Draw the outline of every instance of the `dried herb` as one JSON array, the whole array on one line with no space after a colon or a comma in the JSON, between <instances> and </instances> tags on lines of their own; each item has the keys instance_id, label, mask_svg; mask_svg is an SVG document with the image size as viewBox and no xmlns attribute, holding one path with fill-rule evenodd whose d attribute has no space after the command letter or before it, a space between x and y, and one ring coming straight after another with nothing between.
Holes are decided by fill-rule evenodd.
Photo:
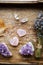
<instances>
[{"instance_id":1,"label":"dried herb","mask_svg":"<svg viewBox=\"0 0 43 65\"><path fill-rule=\"evenodd\" d=\"M43 13L41 12L40 12L35 22L34 27L37 33L38 41L38 43L36 47L35 56L36 58L40 58L41 56L42 43L43 35Z\"/></svg>"}]
</instances>

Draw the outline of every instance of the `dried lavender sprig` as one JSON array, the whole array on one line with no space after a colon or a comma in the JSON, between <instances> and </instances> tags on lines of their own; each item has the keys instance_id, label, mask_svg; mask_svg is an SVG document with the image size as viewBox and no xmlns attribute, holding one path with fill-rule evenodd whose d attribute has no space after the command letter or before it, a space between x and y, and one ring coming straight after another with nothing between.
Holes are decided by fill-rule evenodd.
<instances>
[{"instance_id":1,"label":"dried lavender sprig","mask_svg":"<svg viewBox=\"0 0 43 65\"><path fill-rule=\"evenodd\" d=\"M35 22L35 26L34 24L35 28L36 32L37 31L38 43L36 48L35 55L36 58L40 58L41 56L42 43L41 40L42 42L43 34L43 13L41 12L40 12Z\"/></svg>"}]
</instances>

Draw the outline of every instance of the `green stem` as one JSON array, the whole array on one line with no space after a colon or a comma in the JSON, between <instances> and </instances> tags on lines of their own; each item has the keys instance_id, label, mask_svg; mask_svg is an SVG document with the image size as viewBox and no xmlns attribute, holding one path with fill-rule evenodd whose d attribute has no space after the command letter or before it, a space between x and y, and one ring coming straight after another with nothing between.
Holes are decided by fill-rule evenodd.
<instances>
[{"instance_id":1,"label":"green stem","mask_svg":"<svg viewBox=\"0 0 43 65\"><path fill-rule=\"evenodd\" d=\"M41 49L40 48L36 48L35 56L36 58L40 58L41 56ZM38 43L37 46L38 44L43 45L41 43L41 39L40 35L38 35ZM39 34L39 32L37 33L38 34Z\"/></svg>"}]
</instances>

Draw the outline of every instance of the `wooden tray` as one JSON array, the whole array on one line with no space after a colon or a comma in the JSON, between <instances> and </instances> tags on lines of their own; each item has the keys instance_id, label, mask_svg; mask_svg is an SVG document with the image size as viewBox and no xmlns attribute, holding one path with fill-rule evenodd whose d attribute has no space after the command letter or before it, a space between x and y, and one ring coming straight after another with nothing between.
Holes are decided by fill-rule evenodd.
<instances>
[{"instance_id":1,"label":"wooden tray","mask_svg":"<svg viewBox=\"0 0 43 65\"><path fill-rule=\"evenodd\" d=\"M0 3L22 3L20 4L25 3L38 3L38 0L0 0Z\"/></svg>"},{"instance_id":2,"label":"wooden tray","mask_svg":"<svg viewBox=\"0 0 43 65\"><path fill-rule=\"evenodd\" d=\"M39 0L40 3L43 3L43 0Z\"/></svg>"},{"instance_id":3,"label":"wooden tray","mask_svg":"<svg viewBox=\"0 0 43 65\"><path fill-rule=\"evenodd\" d=\"M20 4L30 3L34 4L35 3L43 3L43 0L0 0L0 3L12 3L17 4L15 3Z\"/></svg>"},{"instance_id":4,"label":"wooden tray","mask_svg":"<svg viewBox=\"0 0 43 65\"><path fill-rule=\"evenodd\" d=\"M10 31L10 29L9 25L13 25L14 27L14 28L13 32L14 30L13 35L11 33L10 37L17 36L18 36L16 32L18 28L22 28L26 30L27 31L27 35L21 38L18 39L20 39L20 43L19 43L18 47L12 47L9 43L7 37L8 36L2 37L0 37L0 41L4 41L8 46L8 47L12 53L14 55L10 58L4 58L4 57L0 55L0 63L4 64L3 63L7 64L5 63L10 64L27 64L32 65L31 63L33 63L33 65L37 65L39 65L36 63L39 63L41 65L42 64L43 65L43 53L41 59L38 60L33 57L35 56L31 57L26 58L28 57L22 57L19 53L19 49L25 44L29 41L31 40L32 41L37 40L36 34L35 33L33 29L33 27L35 20L40 10L41 11L42 10L43 12L43 9L37 8L39 9L32 7L28 8L0 8L0 19L1 17L4 21L7 27L8 25L9 29ZM14 17L14 13L15 13L19 14L20 18L26 17L25 16L29 18L29 21L26 23L22 25L20 22L15 20ZM36 46L37 42L36 42L32 44L36 45L34 46ZM30 25L32 28L30 29L29 30ZM4 32L4 34L5 34L5 33ZM37 64L34 64L35 63Z\"/></svg>"},{"instance_id":5,"label":"wooden tray","mask_svg":"<svg viewBox=\"0 0 43 65\"><path fill-rule=\"evenodd\" d=\"M31 3L43 3L43 0L0 0L0 3L13 3L17 4L15 3L19 4L22 3L20 4Z\"/></svg>"}]
</instances>

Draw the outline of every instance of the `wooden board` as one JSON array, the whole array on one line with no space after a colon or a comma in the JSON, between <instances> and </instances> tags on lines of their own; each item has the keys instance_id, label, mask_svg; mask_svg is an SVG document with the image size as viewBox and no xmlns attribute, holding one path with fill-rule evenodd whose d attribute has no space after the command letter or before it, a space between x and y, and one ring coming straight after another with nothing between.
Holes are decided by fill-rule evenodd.
<instances>
[{"instance_id":1,"label":"wooden board","mask_svg":"<svg viewBox=\"0 0 43 65\"><path fill-rule=\"evenodd\" d=\"M0 55L0 63L11 63L11 64L16 64L19 63L19 64L21 63L24 64L25 63L25 64L28 64L32 62L32 63L35 63L36 62L36 63L42 63L43 64L43 54L42 54L42 58L40 60L36 60L33 55L33 57L28 57L28 58L27 57L23 57L19 54L19 50L24 44L26 44L27 42L29 42L29 41L34 41L34 40L37 40L37 38L36 35L33 29L34 22L38 14L38 12L41 10L36 8L13 8L11 9L11 8L3 8L4 9L0 8L0 18L2 18L4 21L7 27L8 26L9 29L4 33L5 34L5 37L0 37L0 41L2 41L5 42L12 53L13 55L11 58L5 58L4 57ZM16 32L17 31L17 29L22 28L22 29L25 29L27 31L27 35L23 37L19 38L20 41L19 44L17 47L13 47L9 44L8 39L9 39L9 35L10 37L13 37L13 36L18 36ZM24 17L28 17L29 21L26 23L25 24L21 24L20 21L17 21L14 19L14 13L16 13L19 14L20 19ZM36 46L37 42L33 43L35 47ZM10 25L12 25L13 26L13 28ZM30 25L32 28L30 29ZM11 34L10 31L12 31ZM10 28L11 27L11 28ZM12 28L12 29L11 28ZM13 30L13 31L12 31Z\"/></svg>"},{"instance_id":2,"label":"wooden board","mask_svg":"<svg viewBox=\"0 0 43 65\"><path fill-rule=\"evenodd\" d=\"M37 0L41 3L43 3L43 0Z\"/></svg>"},{"instance_id":3,"label":"wooden board","mask_svg":"<svg viewBox=\"0 0 43 65\"><path fill-rule=\"evenodd\" d=\"M0 3L37 3L39 1L37 0L0 0Z\"/></svg>"},{"instance_id":4,"label":"wooden board","mask_svg":"<svg viewBox=\"0 0 43 65\"><path fill-rule=\"evenodd\" d=\"M17 4L15 3L19 4L22 3L20 4L30 3L34 3L32 4L37 3L43 3L43 0L0 0L0 3L12 3Z\"/></svg>"}]
</instances>

